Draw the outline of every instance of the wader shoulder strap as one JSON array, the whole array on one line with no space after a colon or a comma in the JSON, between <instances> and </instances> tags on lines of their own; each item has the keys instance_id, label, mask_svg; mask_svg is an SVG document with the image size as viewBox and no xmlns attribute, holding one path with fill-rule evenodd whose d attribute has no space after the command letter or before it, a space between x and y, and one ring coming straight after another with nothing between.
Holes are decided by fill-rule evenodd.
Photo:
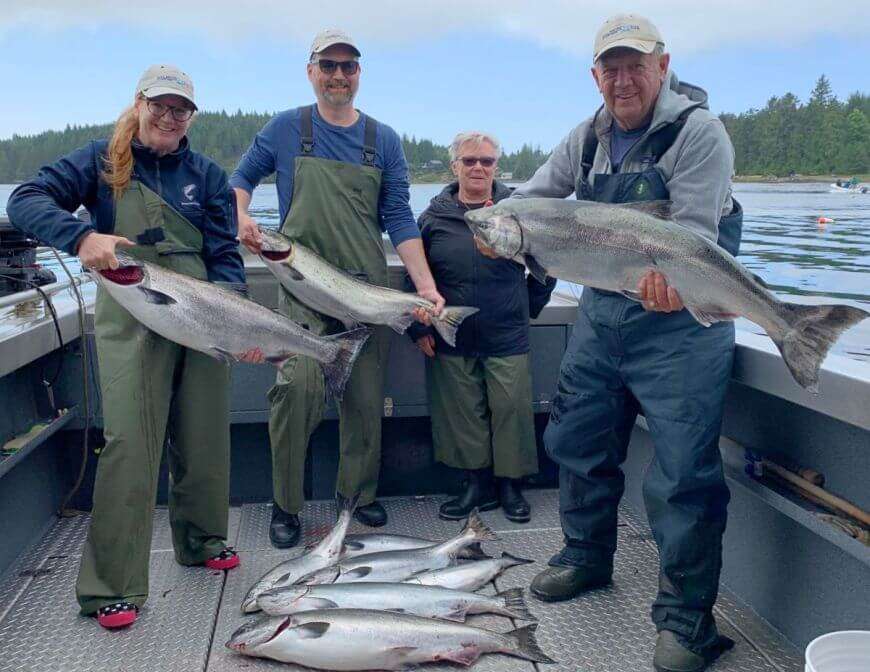
<instances>
[{"instance_id":1,"label":"wader shoulder strap","mask_svg":"<svg viewBox=\"0 0 870 672\"><path fill-rule=\"evenodd\" d=\"M310 155L313 151L314 144L313 133L313 113L314 105L301 107L300 133L301 153L304 155Z\"/></svg>"},{"instance_id":2,"label":"wader shoulder strap","mask_svg":"<svg viewBox=\"0 0 870 672\"><path fill-rule=\"evenodd\" d=\"M698 108L693 107L683 111L675 121L663 127L649 136L646 141L650 149L650 154L654 157L656 164L661 157L673 144L684 126L689 115ZM583 181L586 181L591 170L598 145L598 139L595 133L595 127L598 114L597 111L587 131L584 141L581 162L581 166Z\"/></svg>"},{"instance_id":3,"label":"wader shoulder strap","mask_svg":"<svg viewBox=\"0 0 870 672\"><path fill-rule=\"evenodd\" d=\"M375 147L377 131L377 121L362 113L364 121L364 136L362 158L362 165L374 167L375 163L376 151ZM310 155L313 151L314 144L313 131L313 113L314 105L301 108L300 132L301 154Z\"/></svg>"},{"instance_id":4,"label":"wader shoulder strap","mask_svg":"<svg viewBox=\"0 0 870 672\"><path fill-rule=\"evenodd\" d=\"M364 119L364 134L362 163L366 166L374 167L375 163L376 151L375 147L377 131L377 121L365 114L361 113Z\"/></svg>"}]
</instances>

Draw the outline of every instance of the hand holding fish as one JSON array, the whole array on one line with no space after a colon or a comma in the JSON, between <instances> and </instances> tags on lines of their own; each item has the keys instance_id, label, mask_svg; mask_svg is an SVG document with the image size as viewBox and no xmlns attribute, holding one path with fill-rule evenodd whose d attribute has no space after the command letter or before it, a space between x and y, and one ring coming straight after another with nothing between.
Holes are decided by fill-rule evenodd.
<instances>
[{"instance_id":1,"label":"hand holding fish","mask_svg":"<svg viewBox=\"0 0 870 672\"><path fill-rule=\"evenodd\" d=\"M638 284L638 291L642 300L642 304L647 311L662 312L680 312L685 307L678 292L672 287L668 285L667 281L661 273L650 270L642 277Z\"/></svg>"},{"instance_id":2,"label":"hand holding fish","mask_svg":"<svg viewBox=\"0 0 870 672\"><path fill-rule=\"evenodd\" d=\"M422 290L418 289L417 294L421 297L435 304L431 311L436 316L440 315L445 305L445 300L434 286ZM423 308L417 308L412 312L417 320L427 326L431 324L430 311Z\"/></svg>"},{"instance_id":3,"label":"hand holding fish","mask_svg":"<svg viewBox=\"0 0 870 672\"><path fill-rule=\"evenodd\" d=\"M119 268L119 262L115 255L115 246L131 247L136 245L125 237L92 232L83 236L78 245L77 254L83 266L95 270L101 270L110 269L115 270Z\"/></svg>"},{"instance_id":4,"label":"hand holding fish","mask_svg":"<svg viewBox=\"0 0 870 672\"><path fill-rule=\"evenodd\" d=\"M238 238L253 254L260 254L262 243L262 236L255 220L249 214L242 212L238 212Z\"/></svg>"}]
</instances>

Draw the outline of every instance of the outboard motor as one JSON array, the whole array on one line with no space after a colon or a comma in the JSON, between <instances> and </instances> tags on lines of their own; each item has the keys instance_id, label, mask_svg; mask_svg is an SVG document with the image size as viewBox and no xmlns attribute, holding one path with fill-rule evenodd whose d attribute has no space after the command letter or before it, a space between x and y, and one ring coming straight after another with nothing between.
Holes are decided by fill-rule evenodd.
<instances>
[{"instance_id":1,"label":"outboard motor","mask_svg":"<svg viewBox=\"0 0 870 672\"><path fill-rule=\"evenodd\" d=\"M41 267L36 262L36 250L38 242L10 225L8 218L0 218L0 297L31 289L35 286L40 286L56 282L56 276L52 271Z\"/></svg>"}]
</instances>

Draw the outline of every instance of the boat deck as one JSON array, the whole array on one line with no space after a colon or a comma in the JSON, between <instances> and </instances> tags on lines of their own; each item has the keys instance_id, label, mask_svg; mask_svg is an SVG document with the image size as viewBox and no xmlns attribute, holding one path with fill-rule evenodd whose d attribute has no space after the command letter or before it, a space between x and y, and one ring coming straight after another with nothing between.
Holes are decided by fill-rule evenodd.
<instances>
[{"instance_id":1,"label":"boat deck","mask_svg":"<svg viewBox=\"0 0 870 672\"><path fill-rule=\"evenodd\" d=\"M35 548L24 554L0 581L0 672L81 672L94 670L216 672L305 669L295 666L241 656L224 648L224 641L247 618L238 611L241 600L254 581L276 564L301 550L277 551L268 541L269 504L249 504L230 509L229 541L242 555L242 567L226 573L179 566L173 558L167 509L156 509L152 546L150 598L136 623L126 631L102 631L93 619L78 616L73 589L89 516L59 520ZM622 509L613 586L565 603L547 604L528 596L529 609L539 618L538 639L542 649L559 662L555 665L538 665L501 655L484 655L472 669L482 671L618 672L651 669L655 632L647 614L657 587L657 554L646 524L630 509ZM511 524L498 510L481 514L500 539L483 545L490 555L506 551L536 562L506 570L486 591L526 586L562 543L556 490L538 490L527 493L534 510L530 524ZM799 651L723 587L716 613L721 631L735 640L737 645L710 668L716 672L793 672L803 668ZM436 511L444 496L383 499L390 517L386 532L445 538L458 531L458 524L440 520ZM303 545L320 538L335 520L334 503L314 500L305 504ZM479 616L469 622L505 632L516 626L508 618ZM423 670L451 670L457 665L424 665ZM353 521L350 532L371 531Z\"/></svg>"}]
</instances>

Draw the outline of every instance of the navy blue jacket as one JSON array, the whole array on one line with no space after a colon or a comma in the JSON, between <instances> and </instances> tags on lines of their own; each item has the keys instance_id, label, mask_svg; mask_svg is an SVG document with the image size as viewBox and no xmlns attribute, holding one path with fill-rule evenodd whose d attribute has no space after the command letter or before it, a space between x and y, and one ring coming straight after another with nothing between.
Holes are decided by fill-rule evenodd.
<instances>
[{"instance_id":1,"label":"navy blue jacket","mask_svg":"<svg viewBox=\"0 0 870 672\"><path fill-rule=\"evenodd\" d=\"M40 170L35 178L18 186L9 198L7 212L12 224L47 244L75 255L78 241L91 230L110 235L114 231L115 205L111 188L100 178L109 141L98 139L74 151ZM160 196L203 233L203 257L209 280L236 283L245 283L244 265L238 250L234 192L229 188L225 171L213 161L190 149L185 137L176 152L158 158L150 149L133 142L134 177ZM82 205L90 212L90 222L84 222L72 215Z\"/></svg>"},{"instance_id":2,"label":"navy blue jacket","mask_svg":"<svg viewBox=\"0 0 870 672\"><path fill-rule=\"evenodd\" d=\"M538 315L546 304L556 283L555 279L548 279L547 285L541 284L530 275L526 277L525 266L511 260L487 258L476 249L471 231L464 219L465 207L457 201L458 183L453 182L434 198L418 220L427 259L438 289L448 306L469 306L479 308L479 312L465 319L457 332L456 347L452 348L432 329L416 323L409 328L409 335L415 340L428 333L434 333L436 340L436 351L443 354L473 357L482 356L507 356L527 353L529 349L529 319ZM496 181L493 186L493 200L497 202L510 195L511 189Z\"/></svg>"}]
</instances>

